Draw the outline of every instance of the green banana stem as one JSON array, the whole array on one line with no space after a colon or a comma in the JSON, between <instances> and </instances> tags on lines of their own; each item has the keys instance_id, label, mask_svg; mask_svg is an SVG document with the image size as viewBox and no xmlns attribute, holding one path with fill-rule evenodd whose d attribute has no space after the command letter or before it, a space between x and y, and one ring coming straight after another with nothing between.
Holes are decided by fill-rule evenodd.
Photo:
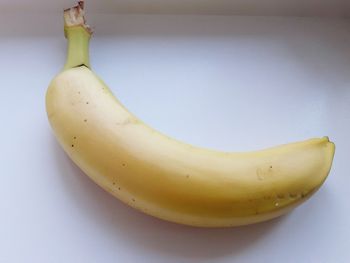
<instances>
[{"instance_id":1,"label":"green banana stem","mask_svg":"<svg viewBox=\"0 0 350 263\"><path fill-rule=\"evenodd\" d=\"M71 8L64 10L64 21L65 25L64 29L65 35L68 41L68 47L67 58L64 70L83 65L90 68L89 55L89 41L92 35L92 31L90 27L86 23L84 15L84 1L78 1L77 5Z\"/></svg>"},{"instance_id":2,"label":"green banana stem","mask_svg":"<svg viewBox=\"0 0 350 263\"><path fill-rule=\"evenodd\" d=\"M71 27L65 27L65 34L68 41L67 59L65 64L64 69L68 69L79 66L83 65L90 68L89 53L89 41L91 37L91 33L90 33L82 26L75 26Z\"/></svg>"}]
</instances>

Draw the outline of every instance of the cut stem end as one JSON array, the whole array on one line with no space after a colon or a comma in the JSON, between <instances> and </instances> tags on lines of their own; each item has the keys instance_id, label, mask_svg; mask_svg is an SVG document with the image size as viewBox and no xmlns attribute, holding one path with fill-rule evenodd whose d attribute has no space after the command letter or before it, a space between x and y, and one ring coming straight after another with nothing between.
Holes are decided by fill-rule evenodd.
<instances>
[{"instance_id":1,"label":"cut stem end","mask_svg":"<svg viewBox=\"0 0 350 263\"><path fill-rule=\"evenodd\" d=\"M93 32L93 31L90 26L86 24L85 14L84 9L84 1L78 1L77 5L70 8L64 10L64 19L65 33L67 28L80 26L84 28L88 33L90 36Z\"/></svg>"}]
</instances>

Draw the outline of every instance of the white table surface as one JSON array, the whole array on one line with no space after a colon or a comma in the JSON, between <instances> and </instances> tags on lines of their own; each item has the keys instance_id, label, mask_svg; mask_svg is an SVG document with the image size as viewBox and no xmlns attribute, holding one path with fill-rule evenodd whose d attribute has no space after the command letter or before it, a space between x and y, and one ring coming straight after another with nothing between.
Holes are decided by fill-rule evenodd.
<instances>
[{"instance_id":1,"label":"white table surface","mask_svg":"<svg viewBox=\"0 0 350 263\"><path fill-rule=\"evenodd\" d=\"M102 190L87 178L66 156L57 143L50 129L45 112L45 94L48 83L64 64L66 43L62 31L61 15L25 16L26 22L16 22L16 17L9 14L0 17L0 121L0 176L0 262L148 262L152 263L219 262L350 262L350 204L349 200L350 126L350 21L341 19L190 16L100 15L88 16L96 32L91 44L91 59L93 67L128 108L147 123L159 130L178 139L197 145L221 150L238 151L252 150L327 134L337 145L333 168L325 184L312 199L288 215L272 221L245 227L222 229L200 229L163 222L129 208Z\"/></svg>"}]
</instances>

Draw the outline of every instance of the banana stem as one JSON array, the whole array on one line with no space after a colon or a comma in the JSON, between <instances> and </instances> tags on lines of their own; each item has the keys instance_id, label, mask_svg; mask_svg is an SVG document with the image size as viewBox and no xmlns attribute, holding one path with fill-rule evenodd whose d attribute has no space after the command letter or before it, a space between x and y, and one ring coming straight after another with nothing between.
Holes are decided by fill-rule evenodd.
<instances>
[{"instance_id":1,"label":"banana stem","mask_svg":"<svg viewBox=\"0 0 350 263\"><path fill-rule=\"evenodd\" d=\"M68 41L68 47L66 65L65 63L64 69L67 69L83 65L90 68L89 55L89 41L92 35L92 31L86 23L84 15L84 1L79 1L77 5L71 8L64 10L64 17L65 27L64 29L65 35Z\"/></svg>"},{"instance_id":2,"label":"banana stem","mask_svg":"<svg viewBox=\"0 0 350 263\"><path fill-rule=\"evenodd\" d=\"M89 53L89 41L91 36L84 27L80 26L75 27L69 27L65 29L65 32L68 42L67 59L64 68L65 69L76 67L83 65L90 68Z\"/></svg>"}]
</instances>

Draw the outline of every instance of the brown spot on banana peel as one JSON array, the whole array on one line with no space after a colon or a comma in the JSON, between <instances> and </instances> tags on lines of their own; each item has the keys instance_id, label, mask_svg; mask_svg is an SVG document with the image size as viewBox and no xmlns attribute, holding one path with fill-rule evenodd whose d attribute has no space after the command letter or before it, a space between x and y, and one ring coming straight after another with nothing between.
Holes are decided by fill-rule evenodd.
<instances>
[{"instance_id":1,"label":"brown spot on banana peel","mask_svg":"<svg viewBox=\"0 0 350 263\"><path fill-rule=\"evenodd\" d=\"M293 199L297 198L298 196L298 194L296 193L289 193L289 197Z\"/></svg>"},{"instance_id":2,"label":"brown spot on banana peel","mask_svg":"<svg viewBox=\"0 0 350 263\"><path fill-rule=\"evenodd\" d=\"M277 193L277 197L278 199L282 199L286 196L282 193L278 194Z\"/></svg>"}]
</instances>

